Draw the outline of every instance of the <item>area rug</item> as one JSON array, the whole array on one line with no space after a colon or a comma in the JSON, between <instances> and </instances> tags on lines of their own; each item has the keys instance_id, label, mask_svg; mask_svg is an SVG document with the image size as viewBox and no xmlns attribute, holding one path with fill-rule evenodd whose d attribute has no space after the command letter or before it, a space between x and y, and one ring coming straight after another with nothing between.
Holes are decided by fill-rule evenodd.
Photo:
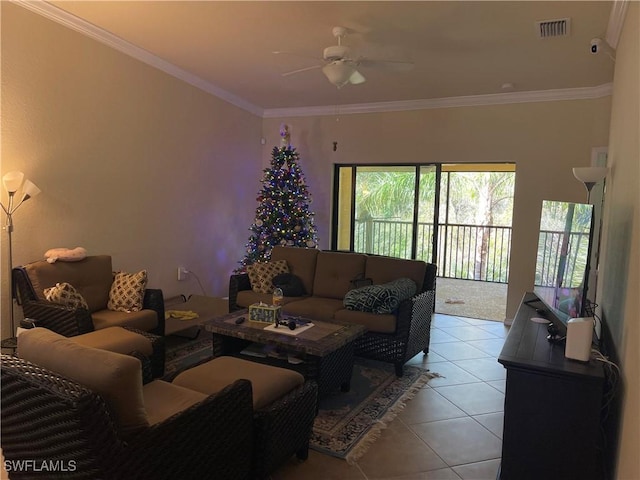
<instances>
[{"instance_id":1,"label":"area rug","mask_svg":"<svg viewBox=\"0 0 640 480\"><path fill-rule=\"evenodd\" d=\"M337 392L321 396L319 403L319 411L314 424L310 447L322 453L344 459L351 463L357 461L379 437L382 431L398 414L405 406L405 402L411 399L430 379L440 375L412 366L405 366L403 378L396 377L393 365L365 359L356 358L349 392Z\"/></svg>"},{"instance_id":2,"label":"area rug","mask_svg":"<svg viewBox=\"0 0 640 480\"><path fill-rule=\"evenodd\" d=\"M171 381L178 374L182 371L212 358L212 343L211 336L205 332L201 332L198 338L191 340L174 337L166 337L165 364L165 374L162 380Z\"/></svg>"}]
</instances>

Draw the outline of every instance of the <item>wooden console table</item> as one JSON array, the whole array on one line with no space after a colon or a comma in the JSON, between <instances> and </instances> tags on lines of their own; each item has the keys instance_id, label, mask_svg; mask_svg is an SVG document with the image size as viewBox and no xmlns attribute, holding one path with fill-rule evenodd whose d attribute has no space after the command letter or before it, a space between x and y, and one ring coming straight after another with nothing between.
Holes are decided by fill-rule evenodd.
<instances>
[{"instance_id":1,"label":"wooden console table","mask_svg":"<svg viewBox=\"0 0 640 480\"><path fill-rule=\"evenodd\" d=\"M546 324L532 322L531 317L540 317L535 308L541 305L533 303L530 307L523 302L537 299L533 293L525 293L498 360L507 370L502 457L498 480L572 480L603 479L602 461L598 444L600 416L605 376L602 364L592 360L588 364L564 358L564 344L553 344L548 341Z\"/></svg>"}]
</instances>

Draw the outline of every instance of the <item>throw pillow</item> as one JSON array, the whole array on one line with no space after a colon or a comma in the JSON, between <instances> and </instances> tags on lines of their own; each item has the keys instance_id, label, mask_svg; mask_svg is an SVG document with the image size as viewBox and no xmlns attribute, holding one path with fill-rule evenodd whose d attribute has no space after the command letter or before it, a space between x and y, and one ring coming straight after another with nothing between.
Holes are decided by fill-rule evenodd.
<instances>
[{"instance_id":1,"label":"throw pillow","mask_svg":"<svg viewBox=\"0 0 640 480\"><path fill-rule=\"evenodd\" d=\"M284 296L289 297L294 297L301 296L305 294L305 289L301 279L297 276L290 273L282 273L275 276L272 281L274 287L280 288L282 291Z\"/></svg>"},{"instance_id":2,"label":"throw pillow","mask_svg":"<svg viewBox=\"0 0 640 480\"><path fill-rule=\"evenodd\" d=\"M113 311L134 312L142 310L143 306L144 294L147 282L147 271L143 270L137 273L133 274L122 272L116 273L109 294L109 298L107 308Z\"/></svg>"},{"instance_id":3,"label":"throw pillow","mask_svg":"<svg viewBox=\"0 0 640 480\"><path fill-rule=\"evenodd\" d=\"M86 249L82 247L77 247L74 249L62 248L58 248L50 249L44 254L45 258L48 263L54 263L59 260L62 261L73 262L83 260L87 255Z\"/></svg>"},{"instance_id":4,"label":"throw pillow","mask_svg":"<svg viewBox=\"0 0 640 480\"><path fill-rule=\"evenodd\" d=\"M275 276L282 273L288 273L289 269L286 260L276 260L278 261L266 262L257 262L247 267L247 271L253 291L258 293L271 294L275 288L272 281Z\"/></svg>"},{"instance_id":5,"label":"throw pillow","mask_svg":"<svg viewBox=\"0 0 640 480\"><path fill-rule=\"evenodd\" d=\"M52 287L44 289L44 295L47 300L51 302L61 304L73 308L83 308L88 310L88 306L86 301L78 291L69 283L64 282L62 283L56 283L56 285Z\"/></svg>"},{"instance_id":6,"label":"throw pillow","mask_svg":"<svg viewBox=\"0 0 640 480\"><path fill-rule=\"evenodd\" d=\"M344 297L344 305L346 309L381 314L391 314L397 309L401 302L410 298L415 294L417 288L413 280L406 278L402 278L385 284L367 286L357 289L350 290Z\"/></svg>"}]
</instances>

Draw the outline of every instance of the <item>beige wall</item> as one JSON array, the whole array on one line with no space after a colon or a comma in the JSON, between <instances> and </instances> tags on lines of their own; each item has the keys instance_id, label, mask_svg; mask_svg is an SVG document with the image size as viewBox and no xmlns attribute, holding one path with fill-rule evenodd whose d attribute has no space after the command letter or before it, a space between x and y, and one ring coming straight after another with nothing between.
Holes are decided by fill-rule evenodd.
<instances>
[{"instance_id":1,"label":"beige wall","mask_svg":"<svg viewBox=\"0 0 640 480\"><path fill-rule=\"evenodd\" d=\"M321 247L328 248L330 244L332 169L335 163L466 162L515 162L517 168L514 208L512 250L507 309L507 318L513 317L524 292L533 288L533 282L541 200L586 201L585 187L573 177L572 166L589 166L592 147L606 145L608 140L610 97L601 99L439 109L403 112L354 115L334 116L265 119L264 129L268 144L277 144L279 124L286 123L291 125L293 145L297 147L301 155L301 165L308 178L317 220ZM270 151L263 150L263 161L266 165L271 158ZM338 141L338 150L333 152L333 141Z\"/></svg>"},{"instance_id":2,"label":"beige wall","mask_svg":"<svg viewBox=\"0 0 640 480\"><path fill-rule=\"evenodd\" d=\"M42 194L21 207L14 217L13 261L16 265L42 258L44 251L54 247L85 247L90 254L112 254L115 268L130 271L148 268L150 286L163 288L165 295L202 293L195 278L181 283L176 280L177 265L183 265L196 273L208 294L221 296L227 294L229 274L243 255L255 209L255 192L259 189L261 119L95 41L9 2L2 2L2 165L2 174L12 170L23 170L42 190ZM8 318L6 234L2 232L2 319ZM8 324L2 321L2 339L9 335Z\"/></svg>"},{"instance_id":3,"label":"beige wall","mask_svg":"<svg viewBox=\"0 0 640 480\"><path fill-rule=\"evenodd\" d=\"M611 331L623 372L622 388L617 391L623 392L618 455L618 469L616 478L622 480L635 480L640 478L640 398L639 394L640 360L638 353L640 346L640 298L638 294L640 290L640 148L639 144L640 130L640 50L639 25L640 5L630 1L620 42L617 48L611 119L611 131L608 162L611 169L606 188L602 254L602 269L597 298L602 307L602 317Z\"/></svg>"},{"instance_id":4,"label":"beige wall","mask_svg":"<svg viewBox=\"0 0 640 480\"><path fill-rule=\"evenodd\" d=\"M182 264L198 275L208 295L226 295L228 275L242 255L255 210L261 170L269 161L272 146L279 145L279 123L290 123L314 204L322 248L329 248L332 169L334 163L443 162L509 161L517 164L513 248L507 317L512 316L523 292L531 288L541 199L584 201L586 192L570 173L573 166L588 165L592 146L610 145L611 174L607 186L600 292L604 318L610 322L624 367L626 383L618 479L640 479L638 452L638 253L638 161L638 3L631 3L617 57L613 104L610 98L589 100L442 109L393 113L262 120L109 48L8 2L1 2L2 87L1 173L22 169L44 192L23 206L15 217L14 265L38 259L48 248L84 246L92 253L111 253L116 268L127 270L149 269L151 286L162 288L167 296L179 293L200 293L197 281L176 282L175 269ZM2 319L8 318L6 234L2 233ZM2 339L8 335L7 324L2 322ZM267 139L265 147L258 144L261 134ZM338 151L332 152L332 141L338 141ZM609 139L609 110L613 110Z\"/></svg>"}]
</instances>

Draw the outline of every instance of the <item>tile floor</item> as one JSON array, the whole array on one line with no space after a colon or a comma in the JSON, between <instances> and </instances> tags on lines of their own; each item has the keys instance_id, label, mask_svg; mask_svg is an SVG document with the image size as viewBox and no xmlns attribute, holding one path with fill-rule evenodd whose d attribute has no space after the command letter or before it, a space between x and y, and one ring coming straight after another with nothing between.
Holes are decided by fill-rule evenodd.
<instances>
[{"instance_id":1,"label":"tile floor","mask_svg":"<svg viewBox=\"0 0 640 480\"><path fill-rule=\"evenodd\" d=\"M419 354L407 363L430 369L443 377L433 379L416 395L357 463L351 466L345 461L311 451L308 459L302 463L294 458L272 475L272 480L288 480L292 479L317 480L495 480L500 460L506 370L496 361L509 328L498 322L435 314L432 325L430 351L428 355Z\"/></svg>"}]
</instances>

